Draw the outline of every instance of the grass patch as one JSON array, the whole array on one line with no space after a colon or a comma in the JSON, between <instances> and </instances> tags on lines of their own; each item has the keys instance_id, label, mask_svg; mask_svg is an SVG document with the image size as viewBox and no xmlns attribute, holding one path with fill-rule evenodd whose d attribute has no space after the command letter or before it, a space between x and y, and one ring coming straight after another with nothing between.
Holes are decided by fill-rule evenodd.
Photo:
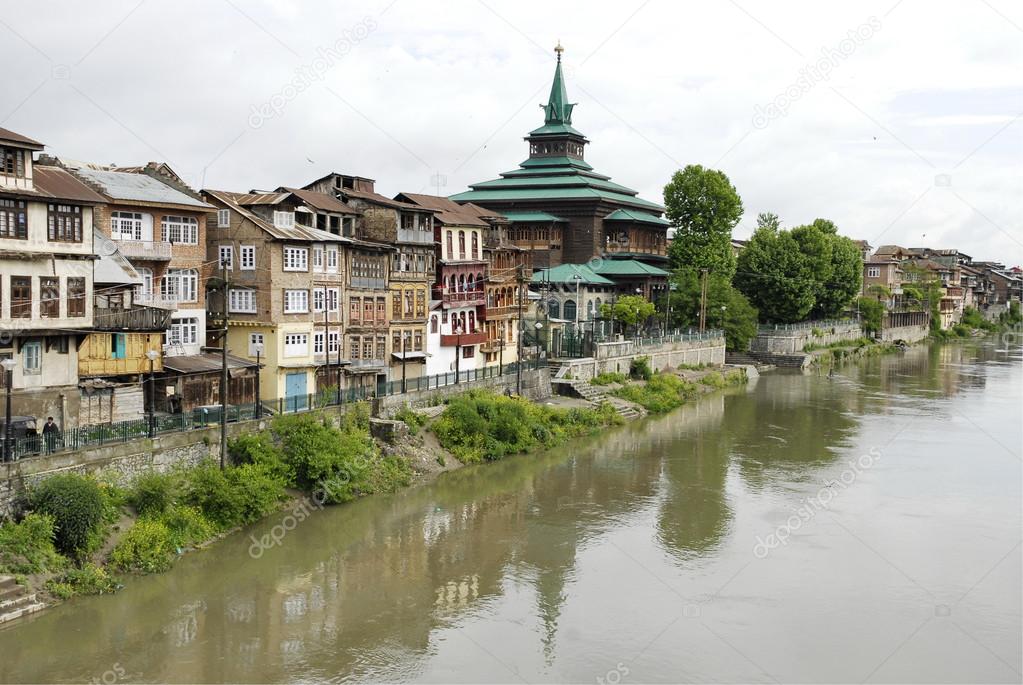
<instances>
[{"instance_id":1,"label":"grass patch","mask_svg":"<svg viewBox=\"0 0 1023 685\"><path fill-rule=\"evenodd\" d=\"M649 413L664 413L678 407L698 394L696 385L684 380L675 374L667 373L659 373L652 376L646 384L626 386L612 391L614 395L643 406Z\"/></svg>"},{"instance_id":2,"label":"grass patch","mask_svg":"<svg viewBox=\"0 0 1023 685\"><path fill-rule=\"evenodd\" d=\"M121 583L104 569L88 562L80 568L73 568L69 569L59 576L48 580L46 584L46 589L55 596L61 599L68 599L75 596L84 595L111 594L122 588Z\"/></svg>"},{"instance_id":3,"label":"grass patch","mask_svg":"<svg viewBox=\"0 0 1023 685\"><path fill-rule=\"evenodd\" d=\"M627 384L630 378L625 374L614 372L605 372L599 374L590 380L591 385L604 386L614 384Z\"/></svg>"},{"instance_id":4,"label":"grass patch","mask_svg":"<svg viewBox=\"0 0 1023 685\"><path fill-rule=\"evenodd\" d=\"M448 406L432 427L440 443L464 463L475 463L497 460L511 454L526 452L537 447L549 447L560 444L574 437L590 434L606 426L620 424L622 420L610 405L604 404L598 409L566 409L541 406L517 397L508 397L484 391L474 390L451 400Z\"/></svg>"},{"instance_id":5,"label":"grass patch","mask_svg":"<svg viewBox=\"0 0 1023 685\"><path fill-rule=\"evenodd\" d=\"M418 434L419 430L426 424L426 418L416 412L406 405L395 414L394 418L405 423L408 427L410 434L414 436Z\"/></svg>"},{"instance_id":6,"label":"grass patch","mask_svg":"<svg viewBox=\"0 0 1023 685\"><path fill-rule=\"evenodd\" d=\"M36 513L28 513L19 523L9 522L0 524L0 573L8 575L24 575L58 570L67 566L67 560L57 552L54 544L55 536L54 520L52 516Z\"/></svg>"}]
</instances>

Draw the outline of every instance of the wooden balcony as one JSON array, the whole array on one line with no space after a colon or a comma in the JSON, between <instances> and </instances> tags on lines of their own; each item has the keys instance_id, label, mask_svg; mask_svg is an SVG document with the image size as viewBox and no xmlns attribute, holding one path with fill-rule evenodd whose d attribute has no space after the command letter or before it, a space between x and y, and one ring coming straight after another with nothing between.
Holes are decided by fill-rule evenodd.
<instances>
[{"instance_id":1,"label":"wooden balcony","mask_svg":"<svg viewBox=\"0 0 1023 685\"><path fill-rule=\"evenodd\" d=\"M102 331L163 332L170 326L172 311L168 309L145 306L135 306L128 309L116 309L94 308L94 329Z\"/></svg>"},{"instance_id":2,"label":"wooden balcony","mask_svg":"<svg viewBox=\"0 0 1023 685\"><path fill-rule=\"evenodd\" d=\"M441 334L441 346L465 346L485 343L488 339L486 331L478 331L474 333L450 334Z\"/></svg>"},{"instance_id":3,"label":"wooden balcony","mask_svg":"<svg viewBox=\"0 0 1023 685\"><path fill-rule=\"evenodd\" d=\"M397 230L397 241L404 243L431 244L434 242L434 235L432 231L427 231L399 228Z\"/></svg>"},{"instance_id":4,"label":"wooden balcony","mask_svg":"<svg viewBox=\"0 0 1023 685\"><path fill-rule=\"evenodd\" d=\"M468 291L456 291L445 288L439 288L434 290L434 296L441 300L445 305L452 306L475 306L485 304L485 291L481 289Z\"/></svg>"}]
</instances>

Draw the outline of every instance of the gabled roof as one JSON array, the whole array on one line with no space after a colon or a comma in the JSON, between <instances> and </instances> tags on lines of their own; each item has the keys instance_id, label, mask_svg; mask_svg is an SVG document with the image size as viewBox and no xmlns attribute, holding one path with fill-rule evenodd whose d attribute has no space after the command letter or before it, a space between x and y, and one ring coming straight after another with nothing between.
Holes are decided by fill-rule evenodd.
<instances>
[{"instance_id":1,"label":"gabled roof","mask_svg":"<svg viewBox=\"0 0 1023 685\"><path fill-rule=\"evenodd\" d=\"M216 190L204 189L203 193L235 211L274 238L287 241L351 243L358 242L349 238L317 229L296 224L289 228L281 228L264 219L250 209L245 205L262 204L267 204L260 201L262 196L267 194L237 193ZM287 198L289 193L279 193L282 197Z\"/></svg>"},{"instance_id":2,"label":"gabled roof","mask_svg":"<svg viewBox=\"0 0 1023 685\"><path fill-rule=\"evenodd\" d=\"M62 199L89 204L105 204L107 200L73 175L61 167L35 164L33 168L33 185L37 194L56 199Z\"/></svg>"},{"instance_id":3,"label":"gabled roof","mask_svg":"<svg viewBox=\"0 0 1023 685\"><path fill-rule=\"evenodd\" d=\"M662 226L671 226L670 222L664 218L647 213L626 209L618 209L603 218L604 221L620 221L646 223Z\"/></svg>"},{"instance_id":4,"label":"gabled roof","mask_svg":"<svg viewBox=\"0 0 1023 685\"><path fill-rule=\"evenodd\" d=\"M590 262L590 268L596 273L603 276L631 276L654 277L666 277L670 276L669 272L634 259L601 259Z\"/></svg>"},{"instance_id":5,"label":"gabled roof","mask_svg":"<svg viewBox=\"0 0 1023 685\"><path fill-rule=\"evenodd\" d=\"M108 246L113 249L97 248L98 258L93 264L93 279L96 284L131 285L141 284L143 280L133 265L118 251L116 243L107 237L99 229L94 229L94 246Z\"/></svg>"},{"instance_id":6,"label":"gabled roof","mask_svg":"<svg viewBox=\"0 0 1023 685\"><path fill-rule=\"evenodd\" d=\"M578 281L584 285L614 285L614 282L597 273L586 264L562 264L553 268L534 271L531 282L537 284L546 283L544 282L575 285Z\"/></svg>"},{"instance_id":7,"label":"gabled roof","mask_svg":"<svg viewBox=\"0 0 1023 685\"><path fill-rule=\"evenodd\" d=\"M411 203L401 201L388 198L375 192L350 189L346 188L338 190L344 198L353 198L395 209L416 210L423 211L423 208Z\"/></svg>"},{"instance_id":8,"label":"gabled roof","mask_svg":"<svg viewBox=\"0 0 1023 685\"><path fill-rule=\"evenodd\" d=\"M542 211L531 211L525 210L523 211L506 211L502 213L507 219L513 223L559 222L567 224L567 220Z\"/></svg>"},{"instance_id":9,"label":"gabled roof","mask_svg":"<svg viewBox=\"0 0 1023 685\"><path fill-rule=\"evenodd\" d=\"M94 186L107 197L113 200L159 205L171 205L199 210L213 209L211 206L184 193L157 179L145 174L117 171L101 170L84 166L74 169L75 174Z\"/></svg>"},{"instance_id":10,"label":"gabled roof","mask_svg":"<svg viewBox=\"0 0 1023 685\"><path fill-rule=\"evenodd\" d=\"M0 128L0 142L11 143L18 147L26 148L34 150L44 150L44 144L5 128Z\"/></svg>"},{"instance_id":11,"label":"gabled roof","mask_svg":"<svg viewBox=\"0 0 1023 685\"><path fill-rule=\"evenodd\" d=\"M421 209L427 209L435 212L435 216L442 224L450 226L462 226L489 227L488 223L482 219L477 211L465 208L446 197L412 193L400 193L395 198L400 201L406 200Z\"/></svg>"},{"instance_id":12,"label":"gabled roof","mask_svg":"<svg viewBox=\"0 0 1023 685\"><path fill-rule=\"evenodd\" d=\"M284 191L293 195L305 203L321 211L353 215L357 216L361 213L341 201L332 195L324 193L309 190L285 187L281 187L277 191Z\"/></svg>"}]
</instances>

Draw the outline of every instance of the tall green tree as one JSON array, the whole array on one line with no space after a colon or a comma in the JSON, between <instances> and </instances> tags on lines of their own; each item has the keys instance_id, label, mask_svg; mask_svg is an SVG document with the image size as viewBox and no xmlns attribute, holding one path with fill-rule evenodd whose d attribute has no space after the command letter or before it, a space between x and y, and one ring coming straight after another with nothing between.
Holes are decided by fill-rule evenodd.
<instances>
[{"instance_id":1,"label":"tall green tree","mask_svg":"<svg viewBox=\"0 0 1023 685\"><path fill-rule=\"evenodd\" d=\"M757 333L758 312L744 295L734 288L730 281L722 275L708 274L707 327L724 330L727 349L742 351L747 349L750 341ZM698 327L699 319L701 286L699 273L692 269L681 269L673 276L672 281L676 288L672 295L672 309L669 327Z\"/></svg>"},{"instance_id":2,"label":"tall green tree","mask_svg":"<svg viewBox=\"0 0 1023 685\"><path fill-rule=\"evenodd\" d=\"M690 165L676 172L664 189L664 202L667 216L675 230L668 256L672 268L706 269L731 279L735 270L735 257L731 247L732 231L743 215L742 201L734 186L723 172L696 165Z\"/></svg>"},{"instance_id":3,"label":"tall green tree","mask_svg":"<svg viewBox=\"0 0 1023 685\"><path fill-rule=\"evenodd\" d=\"M739 254L734 284L759 311L762 320L770 322L793 322L802 320L809 314L815 302L816 283L813 277L813 269L792 232L764 227L756 230L751 239Z\"/></svg>"},{"instance_id":4,"label":"tall green tree","mask_svg":"<svg viewBox=\"0 0 1023 685\"><path fill-rule=\"evenodd\" d=\"M600 312L602 319L609 320L613 318L615 322L620 323L625 328L642 324L655 315L656 311L655 305L643 297L636 295L627 295L618 298L613 304L605 302L601 306Z\"/></svg>"},{"instance_id":5,"label":"tall green tree","mask_svg":"<svg viewBox=\"0 0 1023 685\"><path fill-rule=\"evenodd\" d=\"M831 318L840 315L850 304L859 293L862 285L862 257L859 249L852 240L838 234L838 226L830 220L818 218L810 224L793 228L791 232L808 260L808 265L815 283L815 303L809 315L813 318Z\"/></svg>"}]
</instances>

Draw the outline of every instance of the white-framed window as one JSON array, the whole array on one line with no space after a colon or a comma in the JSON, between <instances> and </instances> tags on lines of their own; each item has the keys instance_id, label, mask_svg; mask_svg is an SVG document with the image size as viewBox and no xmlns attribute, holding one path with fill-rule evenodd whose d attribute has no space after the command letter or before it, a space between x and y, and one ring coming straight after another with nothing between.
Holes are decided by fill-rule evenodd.
<instances>
[{"instance_id":1,"label":"white-framed window","mask_svg":"<svg viewBox=\"0 0 1023 685\"><path fill-rule=\"evenodd\" d=\"M338 249L335 247L328 247L326 250L326 271L329 273L337 273L339 261L338 259L339 255Z\"/></svg>"},{"instance_id":2,"label":"white-framed window","mask_svg":"<svg viewBox=\"0 0 1023 685\"><path fill-rule=\"evenodd\" d=\"M251 333L249 336L249 356L256 356L257 349L257 345L260 346L264 345L264 334L260 333ZM265 353L265 348L262 349Z\"/></svg>"},{"instance_id":3,"label":"white-framed window","mask_svg":"<svg viewBox=\"0 0 1023 685\"><path fill-rule=\"evenodd\" d=\"M183 318L173 319L167 333L168 344L173 345L198 344L198 319L194 317Z\"/></svg>"},{"instance_id":4,"label":"white-framed window","mask_svg":"<svg viewBox=\"0 0 1023 685\"><path fill-rule=\"evenodd\" d=\"M328 353L335 354L338 352L340 343L341 336L339 331L331 331L328 335Z\"/></svg>"},{"instance_id":5,"label":"white-framed window","mask_svg":"<svg viewBox=\"0 0 1023 685\"><path fill-rule=\"evenodd\" d=\"M111 213L111 237L115 240L120 240L141 241L143 233L143 213L132 212L115 211Z\"/></svg>"},{"instance_id":6,"label":"white-framed window","mask_svg":"<svg viewBox=\"0 0 1023 685\"><path fill-rule=\"evenodd\" d=\"M325 339L323 331L316 331L313 336L313 354L323 354L325 350L325 345L324 347Z\"/></svg>"},{"instance_id":7,"label":"white-framed window","mask_svg":"<svg viewBox=\"0 0 1023 685\"><path fill-rule=\"evenodd\" d=\"M37 341L33 341L24 344L22 347L23 361L23 374L34 375L41 373L41 356L42 354L41 343Z\"/></svg>"},{"instance_id":8,"label":"white-framed window","mask_svg":"<svg viewBox=\"0 0 1023 685\"><path fill-rule=\"evenodd\" d=\"M234 270L234 250L232 245L220 245L218 251L218 266L222 265L229 270Z\"/></svg>"},{"instance_id":9,"label":"white-framed window","mask_svg":"<svg viewBox=\"0 0 1023 685\"><path fill-rule=\"evenodd\" d=\"M153 288L153 272L151 268L147 267L137 267L137 271L143 282L138 287L137 293L144 295L152 295L154 291Z\"/></svg>"},{"instance_id":10,"label":"white-framed window","mask_svg":"<svg viewBox=\"0 0 1023 685\"><path fill-rule=\"evenodd\" d=\"M256 313L256 291L249 289L231 289L229 292L229 311L240 313Z\"/></svg>"},{"instance_id":11,"label":"white-framed window","mask_svg":"<svg viewBox=\"0 0 1023 685\"><path fill-rule=\"evenodd\" d=\"M163 234L163 240L169 242L177 244L195 245L198 244L198 223L197 219L193 217L173 216L163 216L161 223Z\"/></svg>"},{"instance_id":12,"label":"white-framed window","mask_svg":"<svg viewBox=\"0 0 1023 685\"><path fill-rule=\"evenodd\" d=\"M296 357L308 355L308 339L309 337L307 333L296 333L294 334L286 334L284 337L284 348L283 355L286 357Z\"/></svg>"},{"instance_id":13,"label":"white-framed window","mask_svg":"<svg viewBox=\"0 0 1023 685\"><path fill-rule=\"evenodd\" d=\"M284 290L284 313L308 313L309 309L309 294L308 290L300 289L301 290Z\"/></svg>"},{"instance_id":14,"label":"white-framed window","mask_svg":"<svg viewBox=\"0 0 1023 685\"><path fill-rule=\"evenodd\" d=\"M283 251L284 260L283 267L283 271L308 271L308 249L296 247L285 247Z\"/></svg>"},{"instance_id":15,"label":"white-framed window","mask_svg":"<svg viewBox=\"0 0 1023 685\"><path fill-rule=\"evenodd\" d=\"M217 228L226 228L230 227L230 209L218 209L217 214Z\"/></svg>"},{"instance_id":16,"label":"white-framed window","mask_svg":"<svg viewBox=\"0 0 1023 685\"><path fill-rule=\"evenodd\" d=\"M273 216L273 222L275 227L280 228L293 228L295 223L294 212L280 211L274 211Z\"/></svg>"},{"instance_id":17,"label":"white-framed window","mask_svg":"<svg viewBox=\"0 0 1023 685\"><path fill-rule=\"evenodd\" d=\"M313 272L323 272L324 268L324 250L322 246L314 246L312 250L313 262Z\"/></svg>"},{"instance_id":18,"label":"white-framed window","mask_svg":"<svg viewBox=\"0 0 1023 685\"><path fill-rule=\"evenodd\" d=\"M161 294L168 299L175 299L182 302L198 302L198 272L193 269L169 269L161 282Z\"/></svg>"},{"instance_id":19,"label":"white-framed window","mask_svg":"<svg viewBox=\"0 0 1023 685\"><path fill-rule=\"evenodd\" d=\"M243 245L239 247L239 254L240 270L255 270L255 246L251 245Z\"/></svg>"},{"instance_id":20,"label":"white-framed window","mask_svg":"<svg viewBox=\"0 0 1023 685\"><path fill-rule=\"evenodd\" d=\"M340 291L338 287L326 288L326 302L325 307L328 312L339 312L339 299Z\"/></svg>"},{"instance_id":21,"label":"white-framed window","mask_svg":"<svg viewBox=\"0 0 1023 685\"><path fill-rule=\"evenodd\" d=\"M871 278L876 278L880 277L880 267L872 266L867 268L867 276Z\"/></svg>"},{"instance_id":22,"label":"white-framed window","mask_svg":"<svg viewBox=\"0 0 1023 685\"><path fill-rule=\"evenodd\" d=\"M313 291L313 312L323 312L325 307L325 292L323 288L315 288Z\"/></svg>"}]
</instances>

